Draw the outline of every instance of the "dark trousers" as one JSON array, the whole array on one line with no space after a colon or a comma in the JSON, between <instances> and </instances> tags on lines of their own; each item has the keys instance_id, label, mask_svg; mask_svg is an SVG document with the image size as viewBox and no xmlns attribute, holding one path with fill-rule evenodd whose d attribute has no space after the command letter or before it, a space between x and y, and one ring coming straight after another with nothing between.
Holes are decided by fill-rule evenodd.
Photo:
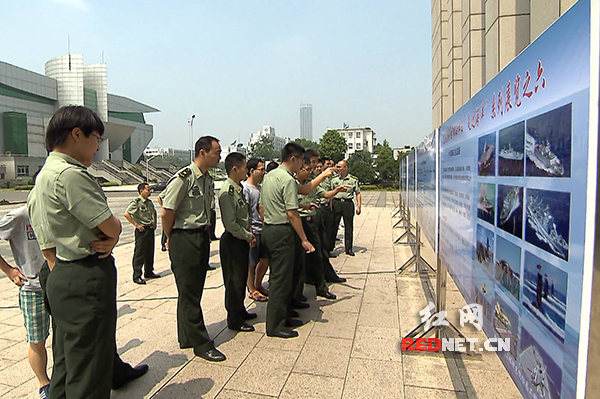
<instances>
[{"instance_id":1,"label":"dark trousers","mask_svg":"<svg viewBox=\"0 0 600 399\"><path fill-rule=\"evenodd\" d=\"M345 250L347 251L353 249L353 230L354 208L354 202L351 200L341 200L333 199L333 230L334 240L338 230L340 221L343 217L345 229L344 238Z\"/></svg>"},{"instance_id":2,"label":"dark trousers","mask_svg":"<svg viewBox=\"0 0 600 399\"><path fill-rule=\"evenodd\" d=\"M135 245L132 263L133 267L133 280L142 277L142 267L144 267L144 275L147 276L153 274L154 268L154 256L155 244L154 229L150 226L145 226L144 231L141 231L136 228L134 233L135 237Z\"/></svg>"},{"instance_id":3,"label":"dark trousers","mask_svg":"<svg viewBox=\"0 0 600 399\"><path fill-rule=\"evenodd\" d=\"M331 237L331 233L333 222L333 213L329 205L322 205L317 211L317 220L320 239L321 237L321 259L322 259L325 281L332 281L338 278L338 276L329 259L329 254L333 249L334 245L330 245ZM335 236L332 241L335 243Z\"/></svg>"},{"instance_id":4,"label":"dark trousers","mask_svg":"<svg viewBox=\"0 0 600 399\"><path fill-rule=\"evenodd\" d=\"M166 244L167 240L167 236L163 228L161 238L161 247L164 247Z\"/></svg>"},{"instance_id":5,"label":"dark trousers","mask_svg":"<svg viewBox=\"0 0 600 399\"><path fill-rule=\"evenodd\" d=\"M309 254L305 254L305 272L309 280L313 281L316 289L317 294L322 294L327 292L328 288L325 281L324 275L322 255L322 245L318 228L318 220L316 216L312 216L309 221L307 217L302 217L303 228L308 240L314 246L315 251Z\"/></svg>"},{"instance_id":6,"label":"dark trousers","mask_svg":"<svg viewBox=\"0 0 600 399\"><path fill-rule=\"evenodd\" d=\"M212 239L216 238L215 230L216 228L216 210L213 209L211 212L210 221L210 227L209 238Z\"/></svg>"},{"instance_id":7,"label":"dark trousers","mask_svg":"<svg viewBox=\"0 0 600 399\"><path fill-rule=\"evenodd\" d=\"M291 309L291 302L293 295L294 267L296 251L296 235L291 225L285 224L283 225L264 225L261 236L262 242L265 246L270 267L269 280L269 299L267 307L266 330L268 334L277 333L286 328L286 320Z\"/></svg>"},{"instance_id":8,"label":"dark trousers","mask_svg":"<svg viewBox=\"0 0 600 399\"><path fill-rule=\"evenodd\" d=\"M115 344L115 352L113 365L112 384L114 386L120 386L127 377L132 369L131 365L123 361L117 352L116 343ZM47 296L47 283L50 272L47 262L44 262L39 274L39 279L43 294L45 307L48 313L52 315ZM65 397L64 385L62 391L56 394L59 397ZM54 322L54 318L52 318L52 331L57 331ZM53 334L53 342L52 347L55 348L56 346L55 342L56 334Z\"/></svg>"},{"instance_id":9,"label":"dark trousers","mask_svg":"<svg viewBox=\"0 0 600 399\"><path fill-rule=\"evenodd\" d=\"M201 306L201 302L207 271L210 248L209 232L205 229L186 230L174 229L171 234L169 242L169 255L171 262L171 267L175 278L178 291L177 312L177 326L178 340L181 348L195 348L202 351L210 350L214 345L208 334L204 321Z\"/></svg>"},{"instance_id":10,"label":"dark trousers","mask_svg":"<svg viewBox=\"0 0 600 399\"><path fill-rule=\"evenodd\" d=\"M245 314L247 313L244 305L245 291L248 274L248 263L249 245L247 241L236 238L229 232L225 231L220 238L219 247L219 251L225 289L225 307L227 311L227 325L231 328L238 328L245 324Z\"/></svg>"},{"instance_id":11,"label":"dark trousers","mask_svg":"<svg viewBox=\"0 0 600 399\"><path fill-rule=\"evenodd\" d=\"M74 262L63 262L59 260L47 279L46 292L49 306L52 310L53 322L53 363L52 381L50 389L50 398L109 398L113 377L116 348L115 334L117 313L116 308L116 270L113 256L103 259L91 256Z\"/></svg>"}]
</instances>

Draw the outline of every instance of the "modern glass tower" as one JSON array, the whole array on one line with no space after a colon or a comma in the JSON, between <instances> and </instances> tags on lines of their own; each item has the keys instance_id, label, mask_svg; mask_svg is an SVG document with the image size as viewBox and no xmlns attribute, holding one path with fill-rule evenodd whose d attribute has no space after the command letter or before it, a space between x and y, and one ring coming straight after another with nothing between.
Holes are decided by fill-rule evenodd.
<instances>
[{"instance_id":1,"label":"modern glass tower","mask_svg":"<svg viewBox=\"0 0 600 399\"><path fill-rule=\"evenodd\" d=\"M313 131L312 108L312 104L300 104L300 138L301 138L313 141Z\"/></svg>"}]
</instances>

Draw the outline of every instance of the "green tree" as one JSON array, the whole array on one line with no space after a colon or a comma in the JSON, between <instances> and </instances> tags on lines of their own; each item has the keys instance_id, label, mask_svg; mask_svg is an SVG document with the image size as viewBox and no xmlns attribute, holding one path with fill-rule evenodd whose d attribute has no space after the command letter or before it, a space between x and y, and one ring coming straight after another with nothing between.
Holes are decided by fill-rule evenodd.
<instances>
[{"instance_id":1,"label":"green tree","mask_svg":"<svg viewBox=\"0 0 600 399\"><path fill-rule=\"evenodd\" d=\"M348 158L349 173L357 177L360 183L370 183L374 181L376 177L376 171L373 165L373 157L368 151L362 150L361 151L357 151Z\"/></svg>"},{"instance_id":2,"label":"green tree","mask_svg":"<svg viewBox=\"0 0 600 399\"><path fill-rule=\"evenodd\" d=\"M393 152L386 139L383 144L379 144L374 148L375 160L375 168L378 174L378 178L381 182L390 183L398 181L399 177L399 162L393 159Z\"/></svg>"},{"instance_id":3,"label":"green tree","mask_svg":"<svg viewBox=\"0 0 600 399\"><path fill-rule=\"evenodd\" d=\"M319 144L316 142L302 138L295 138L294 142L302 146L306 150L310 149L319 151Z\"/></svg>"},{"instance_id":4,"label":"green tree","mask_svg":"<svg viewBox=\"0 0 600 399\"><path fill-rule=\"evenodd\" d=\"M332 159L336 162L338 162L344 158L345 153L347 150L347 144L345 139L340 134L337 130L327 130L327 132L321 137L319 147L319 155L322 157L328 157Z\"/></svg>"},{"instance_id":5,"label":"green tree","mask_svg":"<svg viewBox=\"0 0 600 399\"><path fill-rule=\"evenodd\" d=\"M250 145L249 152L249 157L256 157L261 158L265 160L273 160L279 157L279 152L275 150L273 140L271 137L263 136L259 141Z\"/></svg>"}]
</instances>

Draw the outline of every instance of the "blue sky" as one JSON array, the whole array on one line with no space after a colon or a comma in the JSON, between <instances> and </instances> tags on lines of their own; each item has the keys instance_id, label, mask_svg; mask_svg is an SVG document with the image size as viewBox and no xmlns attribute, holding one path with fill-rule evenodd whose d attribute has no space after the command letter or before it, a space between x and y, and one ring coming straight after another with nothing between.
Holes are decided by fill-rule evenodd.
<instances>
[{"instance_id":1,"label":"blue sky","mask_svg":"<svg viewBox=\"0 0 600 399\"><path fill-rule=\"evenodd\" d=\"M394 146L417 145L431 130L431 87L430 2L401 0L389 1L288 1L179 1L5 0L3 4L1 60L43 74L45 61L67 52L67 35L71 37L71 52L84 54L84 64L100 63L103 50L108 69L108 88L110 93L124 95L160 109L161 113L148 115L147 121L155 126L153 145L186 148L188 141L187 118L195 113L194 135L213 134L228 143L239 138L247 143L250 133L266 125L275 126L278 136L299 137L299 105L304 102L313 104L313 134L316 141L328 127L340 127L345 122L353 126L370 126L376 131L379 143L386 139Z\"/></svg>"}]
</instances>

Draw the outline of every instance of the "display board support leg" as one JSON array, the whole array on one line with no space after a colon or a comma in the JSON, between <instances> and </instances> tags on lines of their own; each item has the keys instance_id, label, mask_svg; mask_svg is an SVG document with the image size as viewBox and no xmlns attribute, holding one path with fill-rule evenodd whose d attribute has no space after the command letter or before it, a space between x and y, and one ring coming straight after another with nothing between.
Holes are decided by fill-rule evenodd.
<instances>
[{"instance_id":1,"label":"display board support leg","mask_svg":"<svg viewBox=\"0 0 600 399\"><path fill-rule=\"evenodd\" d=\"M392 227L393 229L398 227L402 227L405 224L406 220L405 207L402 200L402 198L400 195L399 200L399 204L398 209L392 216L392 218L396 217L398 214L400 215L398 220L396 221Z\"/></svg>"},{"instance_id":2,"label":"display board support leg","mask_svg":"<svg viewBox=\"0 0 600 399\"><path fill-rule=\"evenodd\" d=\"M423 321L416 327L407 334L404 338L412 338L412 339L429 337L433 335L440 340L443 338L466 338L452 322L445 320L449 325L432 325L430 322L430 327L425 331L425 327L428 321L438 321L438 312L445 311L446 307L447 275L447 271L445 266L437 255L436 274L436 312ZM480 360L482 359L482 354L468 350L464 352L460 351L453 351L452 354L467 356ZM424 352L414 351L413 353L433 353L431 352ZM404 353L411 353L410 351Z\"/></svg>"},{"instance_id":3,"label":"display board support leg","mask_svg":"<svg viewBox=\"0 0 600 399\"><path fill-rule=\"evenodd\" d=\"M414 263L415 267L414 272L418 273L422 270L435 272L435 269L421 256L420 225L416 222L416 235L411 235L416 239L408 245L415 245L415 253L402 265L397 269L397 274L400 275L407 271Z\"/></svg>"},{"instance_id":4,"label":"display board support leg","mask_svg":"<svg viewBox=\"0 0 600 399\"><path fill-rule=\"evenodd\" d=\"M394 240L394 244L410 245L414 242L416 242L416 236L412 233L411 226L415 228L417 227L411 224L410 217L410 211L406 205L403 219L404 223L405 232L400 235L399 237ZM402 241L405 237L406 237L406 241Z\"/></svg>"}]
</instances>

